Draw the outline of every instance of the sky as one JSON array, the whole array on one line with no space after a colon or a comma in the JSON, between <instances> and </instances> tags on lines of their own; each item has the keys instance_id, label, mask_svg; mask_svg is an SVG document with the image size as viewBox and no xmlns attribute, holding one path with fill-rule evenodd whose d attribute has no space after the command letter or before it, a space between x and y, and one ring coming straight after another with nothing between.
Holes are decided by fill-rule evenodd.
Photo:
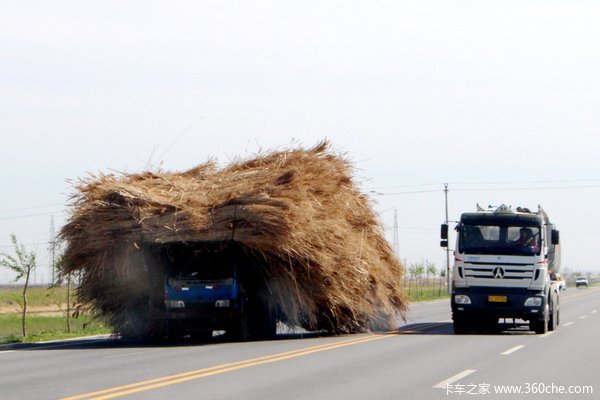
<instances>
[{"instance_id":1,"label":"sky","mask_svg":"<svg viewBox=\"0 0 600 400\"><path fill-rule=\"evenodd\" d=\"M595 250L600 238L600 163L598 159L600 139L600 3L592 1L450 1L354 1L116 1L97 2L61 1L4 2L0 16L0 170L0 251L12 253L9 236L12 232L40 258L35 283L50 281L48 246L52 216L57 232L68 217L67 200L74 190L70 181L98 172L137 172L148 169L185 170L214 157L223 165L233 159L251 157L262 149L281 149L291 146L311 146L325 138L355 163L357 183L374 201L389 240L393 242L393 217L397 212L399 256L409 264L426 260L445 267L445 253L439 246L439 226L445 219L443 184L448 182L449 220L480 205L543 206L562 233L563 268L600 273ZM0 269L0 283L10 282L15 275Z\"/></svg>"}]
</instances>

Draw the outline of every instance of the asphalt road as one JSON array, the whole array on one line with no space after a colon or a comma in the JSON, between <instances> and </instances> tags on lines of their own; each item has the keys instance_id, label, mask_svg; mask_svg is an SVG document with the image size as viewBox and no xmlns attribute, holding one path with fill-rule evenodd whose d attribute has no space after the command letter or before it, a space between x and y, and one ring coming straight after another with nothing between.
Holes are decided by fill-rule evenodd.
<instances>
[{"instance_id":1,"label":"asphalt road","mask_svg":"<svg viewBox=\"0 0 600 400\"><path fill-rule=\"evenodd\" d=\"M536 335L519 326L498 334L453 335L448 300L416 304L411 307L408 320L397 332L376 334L329 337L286 337L272 341L237 343L184 344L168 346L147 346L100 338L0 348L0 399L7 399L168 399L480 399L600 399L600 288L564 291L561 300L561 326L552 334ZM496 393L500 390L521 390L521 395Z\"/></svg>"}]
</instances>

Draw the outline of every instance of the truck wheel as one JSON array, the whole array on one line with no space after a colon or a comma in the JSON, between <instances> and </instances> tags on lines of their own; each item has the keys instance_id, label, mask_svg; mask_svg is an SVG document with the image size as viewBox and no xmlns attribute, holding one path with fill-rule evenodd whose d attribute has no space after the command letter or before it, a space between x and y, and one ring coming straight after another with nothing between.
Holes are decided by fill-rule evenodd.
<instances>
[{"instance_id":1,"label":"truck wheel","mask_svg":"<svg viewBox=\"0 0 600 400\"><path fill-rule=\"evenodd\" d=\"M173 320L168 320L166 324L166 336L169 341L177 341L183 339L184 335L184 329L181 321Z\"/></svg>"},{"instance_id":2,"label":"truck wheel","mask_svg":"<svg viewBox=\"0 0 600 400\"><path fill-rule=\"evenodd\" d=\"M454 317L453 320L453 325L454 333L457 334L464 334L473 328L472 327L470 323L469 323L465 320L461 318Z\"/></svg>"},{"instance_id":3,"label":"truck wheel","mask_svg":"<svg viewBox=\"0 0 600 400\"><path fill-rule=\"evenodd\" d=\"M544 334L548 332L549 318L549 309L547 305L542 319L540 319L530 320L530 329L534 331L535 331L536 334Z\"/></svg>"},{"instance_id":4,"label":"truck wheel","mask_svg":"<svg viewBox=\"0 0 600 400\"><path fill-rule=\"evenodd\" d=\"M226 331L226 335L228 339L235 341L246 341L250 339L250 333L248 327L248 319L246 314L242 312L242 314L238 320L232 322L229 327Z\"/></svg>"},{"instance_id":5,"label":"truck wheel","mask_svg":"<svg viewBox=\"0 0 600 400\"><path fill-rule=\"evenodd\" d=\"M536 334L544 334L548 332L548 325L546 321L544 320L533 320L535 321L530 321L530 329L534 330Z\"/></svg>"},{"instance_id":6,"label":"truck wheel","mask_svg":"<svg viewBox=\"0 0 600 400\"><path fill-rule=\"evenodd\" d=\"M560 293L559 291L556 295L555 303L556 305L556 326L559 326L560 324Z\"/></svg>"},{"instance_id":7,"label":"truck wheel","mask_svg":"<svg viewBox=\"0 0 600 400\"><path fill-rule=\"evenodd\" d=\"M269 310L263 308L260 312L256 313L252 313L249 317L248 324L248 332L251 339L273 339L276 335L277 321L275 317L269 314Z\"/></svg>"},{"instance_id":8,"label":"truck wheel","mask_svg":"<svg viewBox=\"0 0 600 400\"><path fill-rule=\"evenodd\" d=\"M268 296L258 294L254 297L250 298L247 304L246 315L246 325L247 339L254 340L260 340L271 339L275 337L277 332L277 313L271 305Z\"/></svg>"},{"instance_id":9,"label":"truck wheel","mask_svg":"<svg viewBox=\"0 0 600 400\"><path fill-rule=\"evenodd\" d=\"M548 330L553 332L556 328L558 324L558 305L557 296L554 292L551 297L552 301L552 308L548 322Z\"/></svg>"},{"instance_id":10,"label":"truck wheel","mask_svg":"<svg viewBox=\"0 0 600 400\"><path fill-rule=\"evenodd\" d=\"M485 329L491 333L494 334L501 332L501 330L499 324L498 318L494 318L492 317L485 320Z\"/></svg>"},{"instance_id":11,"label":"truck wheel","mask_svg":"<svg viewBox=\"0 0 600 400\"><path fill-rule=\"evenodd\" d=\"M454 334L464 334L468 332L468 326L464 323L457 323L455 320L453 323Z\"/></svg>"},{"instance_id":12,"label":"truck wheel","mask_svg":"<svg viewBox=\"0 0 600 400\"><path fill-rule=\"evenodd\" d=\"M152 343L158 343L162 342L166 339L168 339L167 334L167 321L163 319L161 320L157 320L153 325L151 329L146 336L145 341Z\"/></svg>"}]
</instances>

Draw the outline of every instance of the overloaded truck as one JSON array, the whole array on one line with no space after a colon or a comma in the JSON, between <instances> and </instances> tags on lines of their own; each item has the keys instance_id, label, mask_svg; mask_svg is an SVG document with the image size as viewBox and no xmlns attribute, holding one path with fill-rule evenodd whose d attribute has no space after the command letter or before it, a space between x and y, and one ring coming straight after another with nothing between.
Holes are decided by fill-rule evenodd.
<instances>
[{"instance_id":1,"label":"overloaded truck","mask_svg":"<svg viewBox=\"0 0 600 400\"><path fill-rule=\"evenodd\" d=\"M349 160L332 150L326 141L310 149L298 148L261 153L255 157L235 161L221 168L211 161L182 172L146 171L135 174L98 174L77 182L71 203L72 212L60 235L65 242L64 273L82 273L78 294L82 309L95 310L121 337L147 339L168 337L208 336L219 330L230 336L257 338L274 336L278 325L318 332L349 333L377 329L392 329L406 310L406 300L402 292L401 265L383 236L380 223L368 197L361 192L353 177L353 167Z\"/></svg>"},{"instance_id":2,"label":"overloaded truck","mask_svg":"<svg viewBox=\"0 0 600 400\"><path fill-rule=\"evenodd\" d=\"M524 320L529 322L530 329L540 334L556 329L559 322L560 304L560 286L556 276L560 269L560 256L559 233L541 207L534 211L519 207L514 210L506 205L484 209L477 205L477 212L463 213L456 227L457 234L454 263L452 271L452 284L451 303L454 332L460 333L498 329L500 319ZM442 224L442 246L448 246L448 224Z\"/></svg>"}]
</instances>

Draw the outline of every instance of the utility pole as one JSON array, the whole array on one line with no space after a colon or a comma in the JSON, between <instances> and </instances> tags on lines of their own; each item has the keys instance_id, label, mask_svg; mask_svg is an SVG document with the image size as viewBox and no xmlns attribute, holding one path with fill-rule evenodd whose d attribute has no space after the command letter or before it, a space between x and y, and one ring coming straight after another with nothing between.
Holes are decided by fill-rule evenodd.
<instances>
[{"instance_id":1,"label":"utility pole","mask_svg":"<svg viewBox=\"0 0 600 400\"><path fill-rule=\"evenodd\" d=\"M50 231L50 240L49 245L50 243L51 261L51 280L52 278L51 284L54 285L56 281L55 278L55 260L56 244L56 240L54 220L54 216L52 215L51 214Z\"/></svg>"},{"instance_id":2,"label":"utility pole","mask_svg":"<svg viewBox=\"0 0 600 400\"><path fill-rule=\"evenodd\" d=\"M393 238L393 250L397 258L399 255L399 249L398 226L398 222L397 209L394 209L394 217Z\"/></svg>"},{"instance_id":3,"label":"utility pole","mask_svg":"<svg viewBox=\"0 0 600 400\"><path fill-rule=\"evenodd\" d=\"M450 264L450 250L448 245L445 249L446 251L446 271L447 287L448 293L451 293L451 287ZM449 226L448 203L448 183L444 183L445 206L445 224Z\"/></svg>"}]
</instances>

